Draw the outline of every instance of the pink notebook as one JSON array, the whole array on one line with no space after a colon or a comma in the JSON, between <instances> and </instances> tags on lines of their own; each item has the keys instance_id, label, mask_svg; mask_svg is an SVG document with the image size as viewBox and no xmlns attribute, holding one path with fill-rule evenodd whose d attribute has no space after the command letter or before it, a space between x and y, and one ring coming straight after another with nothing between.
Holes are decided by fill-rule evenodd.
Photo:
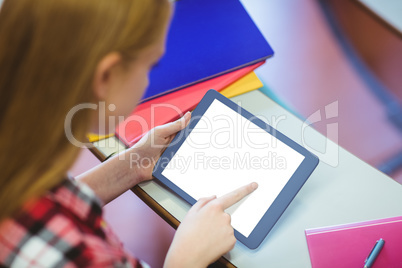
<instances>
[{"instance_id":1,"label":"pink notebook","mask_svg":"<svg viewBox=\"0 0 402 268\"><path fill-rule=\"evenodd\" d=\"M383 238L385 243L372 268L393 268L402 267L402 217L395 217L389 218L349 224L313 229L309 229L305 231L311 262L313 268L333 268L363 267L365 260L369 254L377 240Z\"/></svg>"},{"instance_id":2,"label":"pink notebook","mask_svg":"<svg viewBox=\"0 0 402 268\"><path fill-rule=\"evenodd\" d=\"M264 63L264 61L232 72L191 86L159 97L140 104L136 108L130 116L116 128L115 135L128 146L132 146L146 133L155 126L161 125L176 120L186 112L194 109L205 94L209 89L213 89L220 91L230 84L248 74Z\"/></svg>"}]
</instances>

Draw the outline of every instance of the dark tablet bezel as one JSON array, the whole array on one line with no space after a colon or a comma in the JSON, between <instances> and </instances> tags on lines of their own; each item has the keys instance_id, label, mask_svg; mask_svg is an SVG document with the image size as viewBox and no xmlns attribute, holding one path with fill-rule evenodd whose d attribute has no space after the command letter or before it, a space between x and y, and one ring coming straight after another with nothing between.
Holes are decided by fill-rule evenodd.
<instances>
[{"instance_id":1,"label":"dark tablet bezel","mask_svg":"<svg viewBox=\"0 0 402 268\"><path fill-rule=\"evenodd\" d=\"M261 243L291 202L318 164L319 159L309 151L266 123L218 92L214 90L209 90L192 113L192 118L188 126L177 134L170 145L161 156L154 169L153 176L163 184L192 205L196 203L196 200L164 176L162 174L164 169L184 142L209 107L215 99L221 102L236 112L272 135L305 157L304 159L287 183L248 237L246 237L235 229L235 235L238 240L251 249L256 249Z\"/></svg>"}]
</instances>

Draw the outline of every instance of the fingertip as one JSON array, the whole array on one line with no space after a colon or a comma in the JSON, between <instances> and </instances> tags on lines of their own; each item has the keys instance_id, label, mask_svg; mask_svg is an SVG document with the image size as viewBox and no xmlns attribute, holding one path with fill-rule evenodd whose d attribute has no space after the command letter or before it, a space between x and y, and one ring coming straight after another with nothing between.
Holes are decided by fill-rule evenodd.
<instances>
[{"instance_id":1,"label":"fingertip","mask_svg":"<svg viewBox=\"0 0 402 268\"><path fill-rule=\"evenodd\" d=\"M189 111L188 110L184 116L185 119L188 120L191 118L191 112Z\"/></svg>"},{"instance_id":2,"label":"fingertip","mask_svg":"<svg viewBox=\"0 0 402 268\"><path fill-rule=\"evenodd\" d=\"M187 111L189 112L185 112L187 113L183 116L183 118L185 122L185 126L187 126L189 124L191 117L191 112Z\"/></svg>"},{"instance_id":3,"label":"fingertip","mask_svg":"<svg viewBox=\"0 0 402 268\"><path fill-rule=\"evenodd\" d=\"M251 182L251 187L253 191L257 189L259 185L257 184L259 183L254 182L252 184Z\"/></svg>"}]
</instances>

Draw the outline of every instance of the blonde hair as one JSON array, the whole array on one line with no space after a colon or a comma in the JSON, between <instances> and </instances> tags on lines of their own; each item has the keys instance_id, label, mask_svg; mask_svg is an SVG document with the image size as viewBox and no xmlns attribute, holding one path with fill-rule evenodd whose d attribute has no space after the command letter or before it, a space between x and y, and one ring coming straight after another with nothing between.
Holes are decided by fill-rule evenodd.
<instances>
[{"instance_id":1,"label":"blonde hair","mask_svg":"<svg viewBox=\"0 0 402 268\"><path fill-rule=\"evenodd\" d=\"M96 66L105 55L112 52L118 52L128 61L135 60L135 56L162 36L170 14L168 0L42 0L38 1L26 0L5 0L0 10L0 171L0 221L13 215L29 200L41 195L62 181L79 153L79 149L68 142L64 132L64 119L70 109L78 104L94 101L92 83ZM84 141L90 123L91 113L87 108L76 115L72 123L72 132L78 140Z\"/></svg>"}]
</instances>

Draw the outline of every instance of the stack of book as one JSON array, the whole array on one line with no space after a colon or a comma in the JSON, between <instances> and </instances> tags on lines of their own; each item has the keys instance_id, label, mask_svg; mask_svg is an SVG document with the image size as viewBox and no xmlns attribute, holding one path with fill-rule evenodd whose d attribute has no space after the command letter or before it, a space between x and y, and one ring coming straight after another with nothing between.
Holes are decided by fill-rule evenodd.
<instances>
[{"instance_id":1,"label":"stack of book","mask_svg":"<svg viewBox=\"0 0 402 268\"><path fill-rule=\"evenodd\" d=\"M166 47L166 53L158 64L152 70L150 74L150 85L140 103L128 118L117 127L116 135L126 146L132 146L146 133L154 127L176 120L195 107L209 89L215 89L227 97L232 97L262 87L262 83L255 74L254 70L263 64L265 60L273 55L273 51L239 0L182 0L175 3L173 17L168 35Z\"/></svg>"}]
</instances>

